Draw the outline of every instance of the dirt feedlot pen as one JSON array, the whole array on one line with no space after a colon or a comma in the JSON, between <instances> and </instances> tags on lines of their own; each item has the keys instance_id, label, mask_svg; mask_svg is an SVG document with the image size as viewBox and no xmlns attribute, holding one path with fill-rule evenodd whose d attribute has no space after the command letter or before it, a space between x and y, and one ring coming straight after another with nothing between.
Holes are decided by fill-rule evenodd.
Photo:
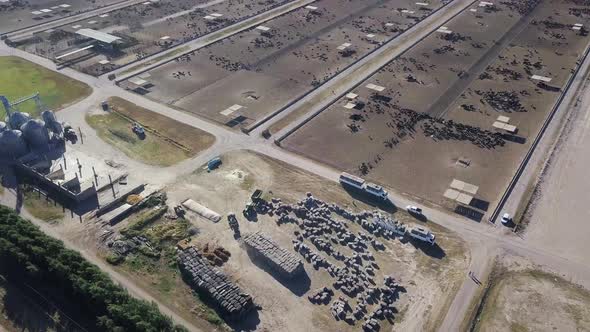
<instances>
[{"instance_id":1,"label":"dirt feedlot pen","mask_svg":"<svg viewBox=\"0 0 590 332\"><path fill-rule=\"evenodd\" d=\"M149 78L139 86L133 82L134 78L120 84L139 93L235 128L248 128L261 119L315 88L362 57L415 24L443 5L444 1L434 1L426 6L407 0L320 0L218 42L145 73Z\"/></svg>"},{"instance_id":2,"label":"dirt feedlot pen","mask_svg":"<svg viewBox=\"0 0 590 332\"><path fill-rule=\"evenodd\" d=\"M85 73L98 76L143 58L160 52L210 33L289 2L291 0L269 0L252 3L240 0L159 0L145 2L44 31L27 40L15 41L15 45L29 52L55 60L61 64L70 66ZM114 35L122 39L113 48L97 45L94 40L82 37L77 32L81 29L91 29ZM80 52L74 52L89 45L95 46Z\"/></svg>"},{"instance_id":3,"label":"dirt feedlot pen","mask_svg":"<svg viewBox=\"0 0 590 332\"><path fill-rule=\"evenodd\" d=\"M588 6L567 1L506 1L488 7L476 3L351 91L358 96L353 100L342 98L286 139L282 145L289 149L349 172L355 173L459 212L479 221L501 194L559 96L589 41L588 34L583 25L590 17ZM454 180L459 180L479 188L474 193L458 192L473 197L464 204L445 197ZM363 146L352 154L343 146ZM352 108L345 107L351 102L355 104Z\"/></svg>"}]
</instances>

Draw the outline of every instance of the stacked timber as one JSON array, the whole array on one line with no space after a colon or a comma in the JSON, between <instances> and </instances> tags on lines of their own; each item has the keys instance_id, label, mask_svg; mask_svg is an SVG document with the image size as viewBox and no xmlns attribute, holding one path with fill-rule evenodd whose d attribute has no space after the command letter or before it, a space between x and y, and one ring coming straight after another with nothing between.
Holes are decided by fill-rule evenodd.
<instances>
[{"instance_id":1,"label":"stacked timber","mask_svg":"<svg viewBox=\"0 0 590 332\"><path fill-rule=\"evenodd\" d=\"M244 242L248 250L257 257L261 258L273 271L283 278L290 279L304 272L303 264L297 256L280 247L273 241L259 232L258 232L247 235L244 239Z\"/></svg>"},{"instance_id":2,"label":"stacked timber","mask_svg":"<svg viewBox=\"0 0 590 332\"><path fill-rule=\"evenodd\" d=\"M178 254L178 262L181 270L190 286L198 292L212 299L217 305L224 316L231 319L239 319L255 307L251 296L242 292L240 288L233 283L221 272L209 264L207 260L193 247L189 247Z\"/></svg>"}]
</instances>

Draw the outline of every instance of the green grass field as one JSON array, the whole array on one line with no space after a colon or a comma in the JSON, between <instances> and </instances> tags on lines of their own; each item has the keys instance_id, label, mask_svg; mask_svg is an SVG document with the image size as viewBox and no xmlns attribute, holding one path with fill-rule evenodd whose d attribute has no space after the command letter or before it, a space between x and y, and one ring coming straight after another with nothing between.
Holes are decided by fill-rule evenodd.
<instances>
[{"instance_id":1,"label":"green grass field","mask_svg":"<svg viewBox=\"0 0 590 332\"><path fill-rule=\"evenodd\" d=\"M132 123L115 113L108 113L97 115L88 115L86 119L89 125L96 130L99 137L108 143L113 145L130 157L141 161L149 165L164 166L169 166L188 158L187 153L162 139L150 133L142 140L131 130Z\"/></svg>"},{"instance_id":2,"label":"green grass field","mask_svg":"<svg viewBox=\"0 0 590 332\"><path fill-rule=\"evenodd\" d=\"M146 109L118 97L108 98L109 107L117 112L103 112L92 115L87 115L86 119L89 125L96 130L100 138L119 149L131 158L139 160L147 164L159 166L170 166L195 155L212 145L215 137L203 131ZM145 139L141 140L131 129L133 120L141 123L147 131Z\"/></svg>"},{"instance_id":3,"label":"green grass field","mask_svg":"<svg viewBox=\"0 0 590 332\"><path fill-rule=\"evenodd\" d=\"M82 99L90 94L92 90L89 86L83 83L69 78L61 74L47 69L20 58L11 56L0 57L0 95L6 96L10 101L39 92L40 93L43 104L53 110L57 110ZM34 102L30 101L20 105L19 110L37 116ZM3 121L6 115L4 108L0 105L0 119Z\"/></svg>"}]
</instances>

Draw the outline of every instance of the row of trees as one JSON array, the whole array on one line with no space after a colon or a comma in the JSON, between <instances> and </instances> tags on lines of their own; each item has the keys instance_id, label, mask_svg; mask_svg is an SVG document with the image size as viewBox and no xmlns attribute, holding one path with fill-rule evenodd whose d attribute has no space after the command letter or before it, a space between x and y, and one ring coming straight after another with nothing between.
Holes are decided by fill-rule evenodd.
<instances>
[{"instance_id":1,"label":"row of trees","mask_svg":"<svg viewBox=\"0 0 590 332\"><path fill-rule=\"evenodd\" d=\"M187 331L184 327L174 325L169 317L164 316L158 309L156 304L143 301L131 297L126 290L112 282L110 278L97 267L84 259L79 253L65 248L62 242L47 236L28 220L23 219L12 210L0 205L0 265L6 274L17 278L22 277L46 285L55 285L73 302L86 312L97 318L95 322L97 330L110 331Z\"/></svg>"}]
</instances>

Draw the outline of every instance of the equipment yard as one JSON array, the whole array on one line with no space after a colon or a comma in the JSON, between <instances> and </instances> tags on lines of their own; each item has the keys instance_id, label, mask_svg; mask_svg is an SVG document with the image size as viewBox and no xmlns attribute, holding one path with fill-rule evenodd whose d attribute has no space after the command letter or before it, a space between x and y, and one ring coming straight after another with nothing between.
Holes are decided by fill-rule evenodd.
<instances>
[{"instance_id":1,"label":"equipment yard","mask_svg":"<svg viewBox=\"0 0 590 332\"><path fill-rule=\"evenodd\" d=\"M210 45L121 83L122 87L228 126L238 128L248 128L321 84L350 65L415 24L443 5L444 1L437 0L425 6L406 0L376 0L364 1L320 0L309 6L303 7Z\"/></svg>"},{"instance_id":2,"label":"equipment yard","mask_svg":"<svg viewBox=\"0 0 590 332\"><path fill-rule=\"evenodd\" d=\"M347 294L333 286L337 279L329 274L326 263L344 267L347 260L357 255L377 287L382 287L384 277L391 275L397 283L405 289L395 295L393 315L388 318L402 329L431 331L436 328L464 276L469 257L464 243L451 233L437 225L429 225L437 235L437 245L432 246L393 237L375 236L357 224L337 215L332 219L342 224L343 230L369 238L367 249L352 249L354 242L331 245L335 252L323 251L321 246L306 236L301 244L321 257L324 263L306 260L303 249L293 251L294 242L302 226L262 212L249 221L241 213L255 188L261 188L264 192L263 198L268 204L273 197L290 204L306 199L306 191L312 192L316 198L354 212L373 211L373 207L354 200L337 185L278 161L245 151L241 151L222 156L223 165L212 173L199 170L177 183L166 187L169 206L174 206L190 198L223 216L217 224L188 210L186 217L199 232L181 245L194 245L200 248L207 244L211 247L223 247L230 253L229 260L220 268L261 306L262 310L255 314L260 321L255 328L261 330L309 331L326 330L357 331L363 323L362 316L352 319L351 323L335 320L330 311L329 301L322 303L312 303L308 298L326 286L334 292L330 299L344 298L351 308L347 315L351 317L359 301L354 290ZM258 231L269 237L282 248L299 258L304 264L304 271L291 280L268 269L263 260L257 260L241 243L248 235ZM241 240L236 237L225 217L229 213L236 213ZM417 222L404 212L396 212L391 217L406 223L409 228ZM366 306L363 317L378 309L377 292ZM257 319L251 318L235 328L252 329ZM378 321L385 331L390 324L384 317ZM319 236L320 241L329 241L330 237ZM344 257L334 258L337 252L341 252ZM363 288L362 295L371 288ZM370 239L378 240L373 246ZM304 321L298 317L310 317ZM370 257L369 261L360 258Z\"/></svg>"},{"instance_id":3,"label":"equipment yard","mask_svg":"<svg viewBox=\"0 0 590 332\"><path fill-rule=\"evenodd\" d=\"M29 38L21 38L11 41L14 45L27 51L53 60L62 65L70 66L85 73L97 76L111 71L125 65L202 36L273 8L287 2L271 0L251 4L243 1L227 0L194 1L158 0L144 2L68 24L37 33Z\"/></svg>"},{"instance_id":4,"label":"equipment yard","mask_svg":"<svg viewBox=\"0 0 590 332\"><path fill-rule=\"evenodd\" d=\"M585 16L575 15L583 8L569 1L506 1L490 7L474 4L412 48L356 87L285 140L281 146L337 168L362 175L403 192L469 216L478 221L499 198L551 110L566 87L567 82L589 43L588 35L583 30L573 29ZM452 185L455 180L472 185L471 192ZM459 203L455 200L461 192L474 198ZM350 146L364 146L351 154Z\"/></svg>"}]
</instances>

